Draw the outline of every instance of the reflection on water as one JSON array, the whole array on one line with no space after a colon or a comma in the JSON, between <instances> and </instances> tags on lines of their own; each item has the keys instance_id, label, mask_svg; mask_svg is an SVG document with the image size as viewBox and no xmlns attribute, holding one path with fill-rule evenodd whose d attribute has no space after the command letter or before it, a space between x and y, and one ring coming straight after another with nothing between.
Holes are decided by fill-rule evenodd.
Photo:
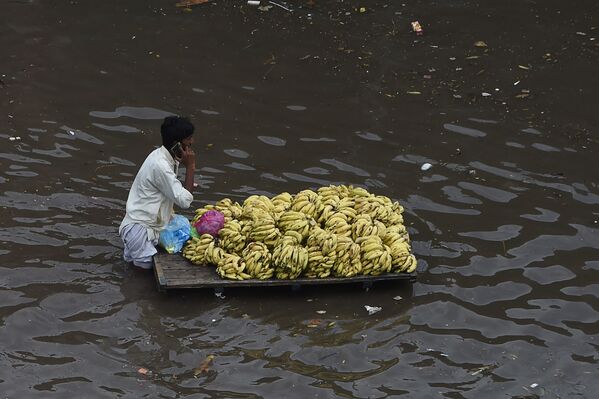
<instances>
[{"instance_id":1,"label":"reflection on water","mask_svg":"<svg viewBox=\"0 0 599 399\"><path fill-rule=\"evenodd\" d=\"M141 107L121 106L123 107L117 107L114 112L93 111L89 112L90 116L98 118L111 119L122 117L127 117L137 119L145 119L158 120L163 119L168 116L173 115L173 113L150 107Z\"/></svg>"},{"instance_id":2,"label":"reflection on water","mask_svg":"<svg viewBox=\"0 0 599 399\"><path fill-rule=\"evenodd\" d=\"M371 3L361 12L344 3L299 5L291 13L277 6L266 13L244 4L215 4L185 12L167 5L135 0L126 4L114 1L87 3L4 2L0 14L12 16L0 39L7 56L0 75L5 121L0 136L1 193L0 304L0 389L5 397L55 397L331 398L415 397L484 398L592 397L597 388L599 303L596 273L599 269L598 184L595 171L596 142L585 133L597 123L584 87L593 90L593 79L576 80L598 60L589 19L597 5L564 7L553 3L515 5L508 11L488 5ZM195 207L227 196L239 201L252 194L270 194L338 183L359 185L402 202L420 273L414 285L380 284L368 290L358 286L226 291L224 300L207 291L164 294L157 292L152 274L130 269L121 259L121 243L117 234L130 184L146 155L160 142L160 119L173 114L189 115L197 126ZM407 11L425 22L425 36L414 36L402 24ZM494 42L497 23L522 27ZM194 372L209 354L215 357L206 373ZM473 46L472 31L487 42L487 48ZM364 305L383 308L370 316ZM485 88L501 88L483 99ZM481 21L476 9L490 16Z\"/></svg>"}]
</instances>

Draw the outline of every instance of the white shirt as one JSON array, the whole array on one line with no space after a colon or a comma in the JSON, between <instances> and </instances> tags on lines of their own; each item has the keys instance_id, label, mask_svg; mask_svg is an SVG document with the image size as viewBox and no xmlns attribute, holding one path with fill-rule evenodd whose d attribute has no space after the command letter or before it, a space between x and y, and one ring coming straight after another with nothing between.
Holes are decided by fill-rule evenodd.
<instances>
[{"instance_id":1,"label":"white shirt","mask_svg":"<svg viewBox=\"0 0 599 399\"><path fill-rule=\"evenodd\" d=\"M146 226L148 230L148 238L152 241L158 239L159 233L166 226L174 212L172 205L176 204L182 208L188 208L193 200L192 194L183 187L177 176L179 162L175 161L166 148L162 146L150 153L142 165L135 178L129 193L126 208L126 214L119 228L119 235L125 226L136 223Z\"/></svg>"}]
</instances>

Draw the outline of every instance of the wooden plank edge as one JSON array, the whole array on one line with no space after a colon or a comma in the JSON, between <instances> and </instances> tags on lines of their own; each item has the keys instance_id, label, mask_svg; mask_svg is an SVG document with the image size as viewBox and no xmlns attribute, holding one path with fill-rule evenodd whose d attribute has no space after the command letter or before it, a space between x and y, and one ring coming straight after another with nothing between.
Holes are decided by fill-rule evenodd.
<instances>
[{"instance_id":1,"label":"wooden plank edge","mask_svg":"<svg viewBox=\"0 0 599 399\"><path fill-rule=\"evenodd\" d=\"M161 263L158 259L159 257L155 255L154 257L153 255L154 271L155 277L158 284L158 290L162 292L168 289L167 282L166 278L165 278Z\"/></svg>"},{"instance_id":2,"label":"wooden plank edge","mask_svg":"<svg viewBox=\"0 0 599 399\"><path fill-rule=\"evenodd\" d=\"M412 282L416 280L418 274L414 273L405 274L401 274L376 276L361 276L357 278L312 279L303 279L283 280L279 279L259 280L254 279L246 280L222 280L198 282L192 282L184 278L180 279L174 278L167 279L164 289L221 288L252 287L270 287L293 286L297 285L302 286L329 285L350 284L371 283L387 281L408 282Z\"/></svg>"}]
</instances>

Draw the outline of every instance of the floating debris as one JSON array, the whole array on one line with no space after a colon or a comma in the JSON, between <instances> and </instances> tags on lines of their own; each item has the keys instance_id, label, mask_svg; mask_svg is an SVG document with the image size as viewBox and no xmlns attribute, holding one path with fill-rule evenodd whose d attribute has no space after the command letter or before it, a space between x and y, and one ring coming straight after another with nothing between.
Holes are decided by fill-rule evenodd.
<instances>
[{"instance_id":1,"label":"floating debris","mask_svg":"<svg viewBox=\"0 0 599 399\"><path fill-rule=\"evenodd\" d=\"M176 7L181 7L186 8L192 6L201 4L209 2L211 0L185 0L177 3L176 2Z\"/></svg>"},{"instance_id":2,"label":"floating debris","mask_svg":"<svg viewBox=\"0 0 599 399\"><path fill-rule=\"evenodd\" d=\"M283 9L289 12L290 12L294 11L280 4L273 1L269 1L270 4L274 5Z\"/></svg>"},{"instance_id":3,"label":"floating debris","mask_svg":"<svg viewBox=\"0 0 599 399\"><path fill-rule=\"evenodd\" d=\"M365 305L365 309L366 309L369 315L373 315L374 314L381 311L382 309L382 307L378 307L374 306Z\"/></svg>"},{"instance_id":4,"label":"floating debris","mask_svg":"<svg viewBox=\"0 0 599 399\"><path fill-rule=\"evenodd\" d=\"M206 373L210 371L210 367L215 357L214 355L208 355L196 369L194 369L194 377L196 378L202 374Z\"/></svg>"},{"instance_id":5,"label":"floating debris","mask_svg":"<svg viewBox=\"0 0 599 399\"><path fill-rule=\"evenodd\" d=\"M423 30L421 24L418 22L420 21L412 21L411 24L413 32L414 32L418 35L422 35L423 34Z\"/></svg>"},{"instance_id":6,"label":"floating debris","mask_svg":"<svg viewBox=\"0 0 599 399\"><path fill-rule=\"evenodd\" d=\"M224 299L226 298L224 294L221 292L215 292L215 296L220 299Z\"/></svg>"},{"instance_id":7,"label":"floating debris","mask_svg":"<svg viewBox=\"0 0 599 399\"><path fill-rule=\"evenodd\" d=\"M323 320L317 319L313 319L309 321L307 325L308 328L315 328L319 326L322 321Z\"/></svg>"}]
</instances>

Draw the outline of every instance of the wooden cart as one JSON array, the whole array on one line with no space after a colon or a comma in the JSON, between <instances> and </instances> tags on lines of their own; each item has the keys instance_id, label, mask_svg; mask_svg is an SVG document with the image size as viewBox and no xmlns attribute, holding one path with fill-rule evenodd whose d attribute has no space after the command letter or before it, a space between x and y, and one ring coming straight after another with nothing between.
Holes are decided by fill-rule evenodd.
<instances>
[{"instance_id":1,"label":"wooden cart","mask_svg":"<svg viewBox=\"0 0 599 399\"><path fill-rule=\"evenodd\" d=\"M265 280L252 279L244 281L221 279L213 266L199 266L193 264L179 254L173 255L161 252L154 256L154 271L159 291L165 291L175 289L197 289L206 288L213 289L217 292L222 292L224 288L261 286L265 287L280 286L288 286L293 289L297 289L302 286L313 285L341 284L358 283L368 288L375 282L394 280L408 282L416 281L416 273L389 273L377 276L359 276L343 278L337 278L333 277L320 279L306 278L300 278L292 280L273 279Z\"/></svg>"}]
</instances>

